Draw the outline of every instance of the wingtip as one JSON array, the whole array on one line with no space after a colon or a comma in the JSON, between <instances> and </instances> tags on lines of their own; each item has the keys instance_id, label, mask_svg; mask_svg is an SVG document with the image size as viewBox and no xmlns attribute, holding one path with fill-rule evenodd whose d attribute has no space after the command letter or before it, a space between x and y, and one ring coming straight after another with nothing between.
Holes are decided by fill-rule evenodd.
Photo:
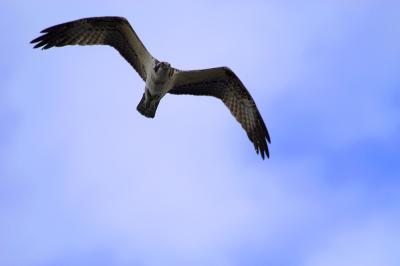
<instances>
[{"instance_id":1,"label":"wingtip","mask_svg":"<svg viewBox=\"0 0 400 266\"><path fill-rule=\"evenodd\" d=\"M40 36L30 41L31 44L39 42L41 40L42 36Z\"/></svg>"},{"instance_id":2,"label":"wingtip","mask_svg":"<svg viewBox=\"0 0 400 266\"><path fill-rule=\"evenodd\" d=\"M45 35L42 35L30 41L30 44L35 44L35 46L33 48L35 49L40 47L44 45L45 43L43 42L44 38Z\"/></svg>"},{"instance_id":3,"label":"wingtip","mask_svg":"<svg viewBox=\"0 0 400 266\"><path fill-rule=\"evenodd\" d=\"M270 156L268 144L271 144L271 140L267 130L266 138L267 142L265 145L266 147L265 151L266 155L266 156L269 160Z\"/></svg>"},{"instance_id":4,"label":"wingtip","mask_svg":"<svg viewBox=\"0 0 400 266\"><path fill-rule=\"evenodd\" d=\"M268 148L267 149L262 151L261 154L262 159L265 160L265 158L269 159L270 157L269 151Z\"/></svg>"},{"instance_id":5,"label":"wingtip","mask_svg":"<svg viewBox=\"0 0 400 266\"><path fill-rule=\"evenodd\" d=\"M259 143L254 142L254 146L257 154L258 154L263 158L261 159L265 160L265 156L268 160L270 157L270 156L268 144L267 139L268 141L268 139L266 135Z\"/></svg>"},{"instance_id":6,"label":"wingtip","mask_svg":"<svg viewBox=\"0 0 400 266\"><path fill-rule=\"evenodd\" d=\"M34 45L33 49L36 49L41 47L45 45L45 43L44 43L41 41L37 43L36 42L32 42L37 44L35 45Z\"/></svg>"},{"instance_id":7,"label":"wingtip","mask_svg":"<svg viewBox=\"0 0 400 266\"><path fill-rule=\"evenodd\" d=\"M265 160L265 156L268 160L270 156L269 153L268 147L266 147L261 154L262 159Z\"/></svg>"}]
</instances>

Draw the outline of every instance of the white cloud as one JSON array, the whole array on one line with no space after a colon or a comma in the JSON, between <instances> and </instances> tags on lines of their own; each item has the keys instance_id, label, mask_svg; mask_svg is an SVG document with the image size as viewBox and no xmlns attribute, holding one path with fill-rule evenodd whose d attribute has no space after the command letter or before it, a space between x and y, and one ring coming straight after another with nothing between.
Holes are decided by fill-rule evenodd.
<instances>
[{"instance_id":1,"label":"white cloud","mask_svg":"<svg viewBox=\"0 0 400 266\"><path fill-rule=\"evenodd\" d=\"M333 266L339 265L348 266L360 265L367 266L383 265L388 266L394 266L399 264L400 231L398 227L399 217L393 216L391 212L387 213L381 213L377 212L361 221L359 220L353 223L348 223L340 227L329 233L329 237L322 244L311 251L309 257L303 265L308 266L316 266L320 265Z\"/></svg>"},{"instance_id":2,"label":"white cloud","mask_svg":"<svg viewBox=\"0 0 400 266\"><path fill-rule=\"evenodd\" d=\"M301 149L315 139L317 144L346 146L359 140L392 138L398 124L394 123L398 110L386 103L386 97L371 90L366 92L358 86L349 96L348 85L337 87L339 75L330 71L339 64L335 59L356 30L347 27L354 17L363 22L375 5L357 6L333 2L323 4L311 1L306 3L250 2L244 7L240 4L215 4L211 7L205 2L194 6L187 4L179 9L166 8L178 2L167 2L149 19L142 10L149 10L154 3L141 2L140 6L130 1L101 5L83 2L78 11L71 2L40 1L48 8L39 21L37 14L45 6L36 2L33 10L21 4L26 23L23 39L51 23L82 16L121 13L133 21L140 35L154 54L186 68L196 68L222 64L231 65L249 87L261 110L276 123L272 125L267 121L273 140L271 161L262 161L256 155L244 132L221 103L213 99L168 96L160 106L156 119L147 121L136 112L136 106L142 94L143 84L127 63L122 61L116 52L103 47L54 49L46 52L34 51L27 44L19 65L6 85L9 104L18 114L17 132L13 134L3 152L7 178L0 179L11 191L0 199L12 207L1 210L6 218L0 221L2 235L0 252L8 254L0 259L5 264L41 265L70 256L98 256L97 250L105 249L121 266L137 260L145 265L237 265L235 251L253 247L264 249L267 257L275 250L285 250L277 260L284 263L294 252L305 266L342 264L357 265L383 261L390 265L397 232L389 214L352 222L347 219L348 212L362 217L366 211L359 202L367 201L374 185L366 178L363 184L343 183L331 173L327 173L325 157L318 145L310 146L311 154ZM299 139L292 127L295 122L306 139ZM380 79L395 79L390 74ZM326 235L327 229L332 229L334 233ZM360 257L367 250L369 257Z\"/></svg>"}]
</instances>

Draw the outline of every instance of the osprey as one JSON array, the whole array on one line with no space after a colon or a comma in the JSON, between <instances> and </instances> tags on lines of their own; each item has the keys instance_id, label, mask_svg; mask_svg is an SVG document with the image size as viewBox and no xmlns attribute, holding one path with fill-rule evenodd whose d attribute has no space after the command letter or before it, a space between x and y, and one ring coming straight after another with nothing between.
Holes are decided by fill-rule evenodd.
<instances>
[{"instance_id":1,"label":"osprey","mask_svg":"<svg viewBox=\"0 0 400 266\"><path fill-rule=\"evenodd\" d=\"M161 62L152 56L145 47L127 20L121 17L91 17L77 20L53 26L42 31L43 35L31 41L36 44L34 48L48 49L52 47L60 47L68 45L108 45L114 47L132 66L146 83L143 95L137 109L141 114L149 118L154 118L159 102L166 93L178 95L186 94L193 95L213 96L223 101L233 115L241 125L254 145L256 152L261 154L261 158L269 157L267 142L270 143L270 138L266 127L253 99L243 84L233 71L227 67L221 67L198 70L184 71L173 68L168 62Z\"/></svg>"}]
</instances>

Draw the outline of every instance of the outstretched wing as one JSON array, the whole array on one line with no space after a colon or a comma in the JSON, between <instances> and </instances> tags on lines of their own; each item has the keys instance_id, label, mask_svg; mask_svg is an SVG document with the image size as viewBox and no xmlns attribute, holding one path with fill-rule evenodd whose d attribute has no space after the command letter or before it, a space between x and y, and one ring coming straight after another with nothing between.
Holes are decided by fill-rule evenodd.
<instances>
[{"instance_id":1,"label":"outstretched wing","mask_svg":"<svg viewBox=\"0 0 400 266\"><path fill-rule=\"evenodd\" d=\"M261 154L262 158L269 157L269 153L267 141L270 143L270 138L267 129L254 101L249 93L243 84L233 71L226 67L208 69L191 71L182 71L176 70L175 75L175 84L169 93L174 94L185 94L196 95L213 96L221 99L244 129L250 139L253 143L257 153Z\"/></svg>"},{"instance_id":2,"label":"outstretched wing","mask_svg":"<svg viewBox=\"0 0 400 266\"><path fill-rule=\"evenodd\" d=\"M114 47L133 67L136 70L143 80L146 80L146 69L152 64L154 59L145 47L127 20L121 17L93 17L76 20L50 27L42 31L43 35L31 41L31 43L37 43L33 48L38 48L47 49L53 47L60 47L68 45L108 45Z\"/></svg>"}]
</instances>

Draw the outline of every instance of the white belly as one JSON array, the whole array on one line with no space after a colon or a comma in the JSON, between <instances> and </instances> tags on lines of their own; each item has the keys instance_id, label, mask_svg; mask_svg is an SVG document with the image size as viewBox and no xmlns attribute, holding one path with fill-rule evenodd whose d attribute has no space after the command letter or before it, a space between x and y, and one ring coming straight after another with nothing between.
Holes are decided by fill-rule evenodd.
<instances>
[{"instance_id":1,"label":"white belly","mask_svg":"<svg viewBox=\"0 0 400 266\"><path fill-rule=\"evenodd\" d=\"M171 83L171 79L167 76L156 76L156 74L154 72L146 81L146 87L149 91L151 95L157 95L164 94L170 89Z\"/></svg>"}]
</instances>

